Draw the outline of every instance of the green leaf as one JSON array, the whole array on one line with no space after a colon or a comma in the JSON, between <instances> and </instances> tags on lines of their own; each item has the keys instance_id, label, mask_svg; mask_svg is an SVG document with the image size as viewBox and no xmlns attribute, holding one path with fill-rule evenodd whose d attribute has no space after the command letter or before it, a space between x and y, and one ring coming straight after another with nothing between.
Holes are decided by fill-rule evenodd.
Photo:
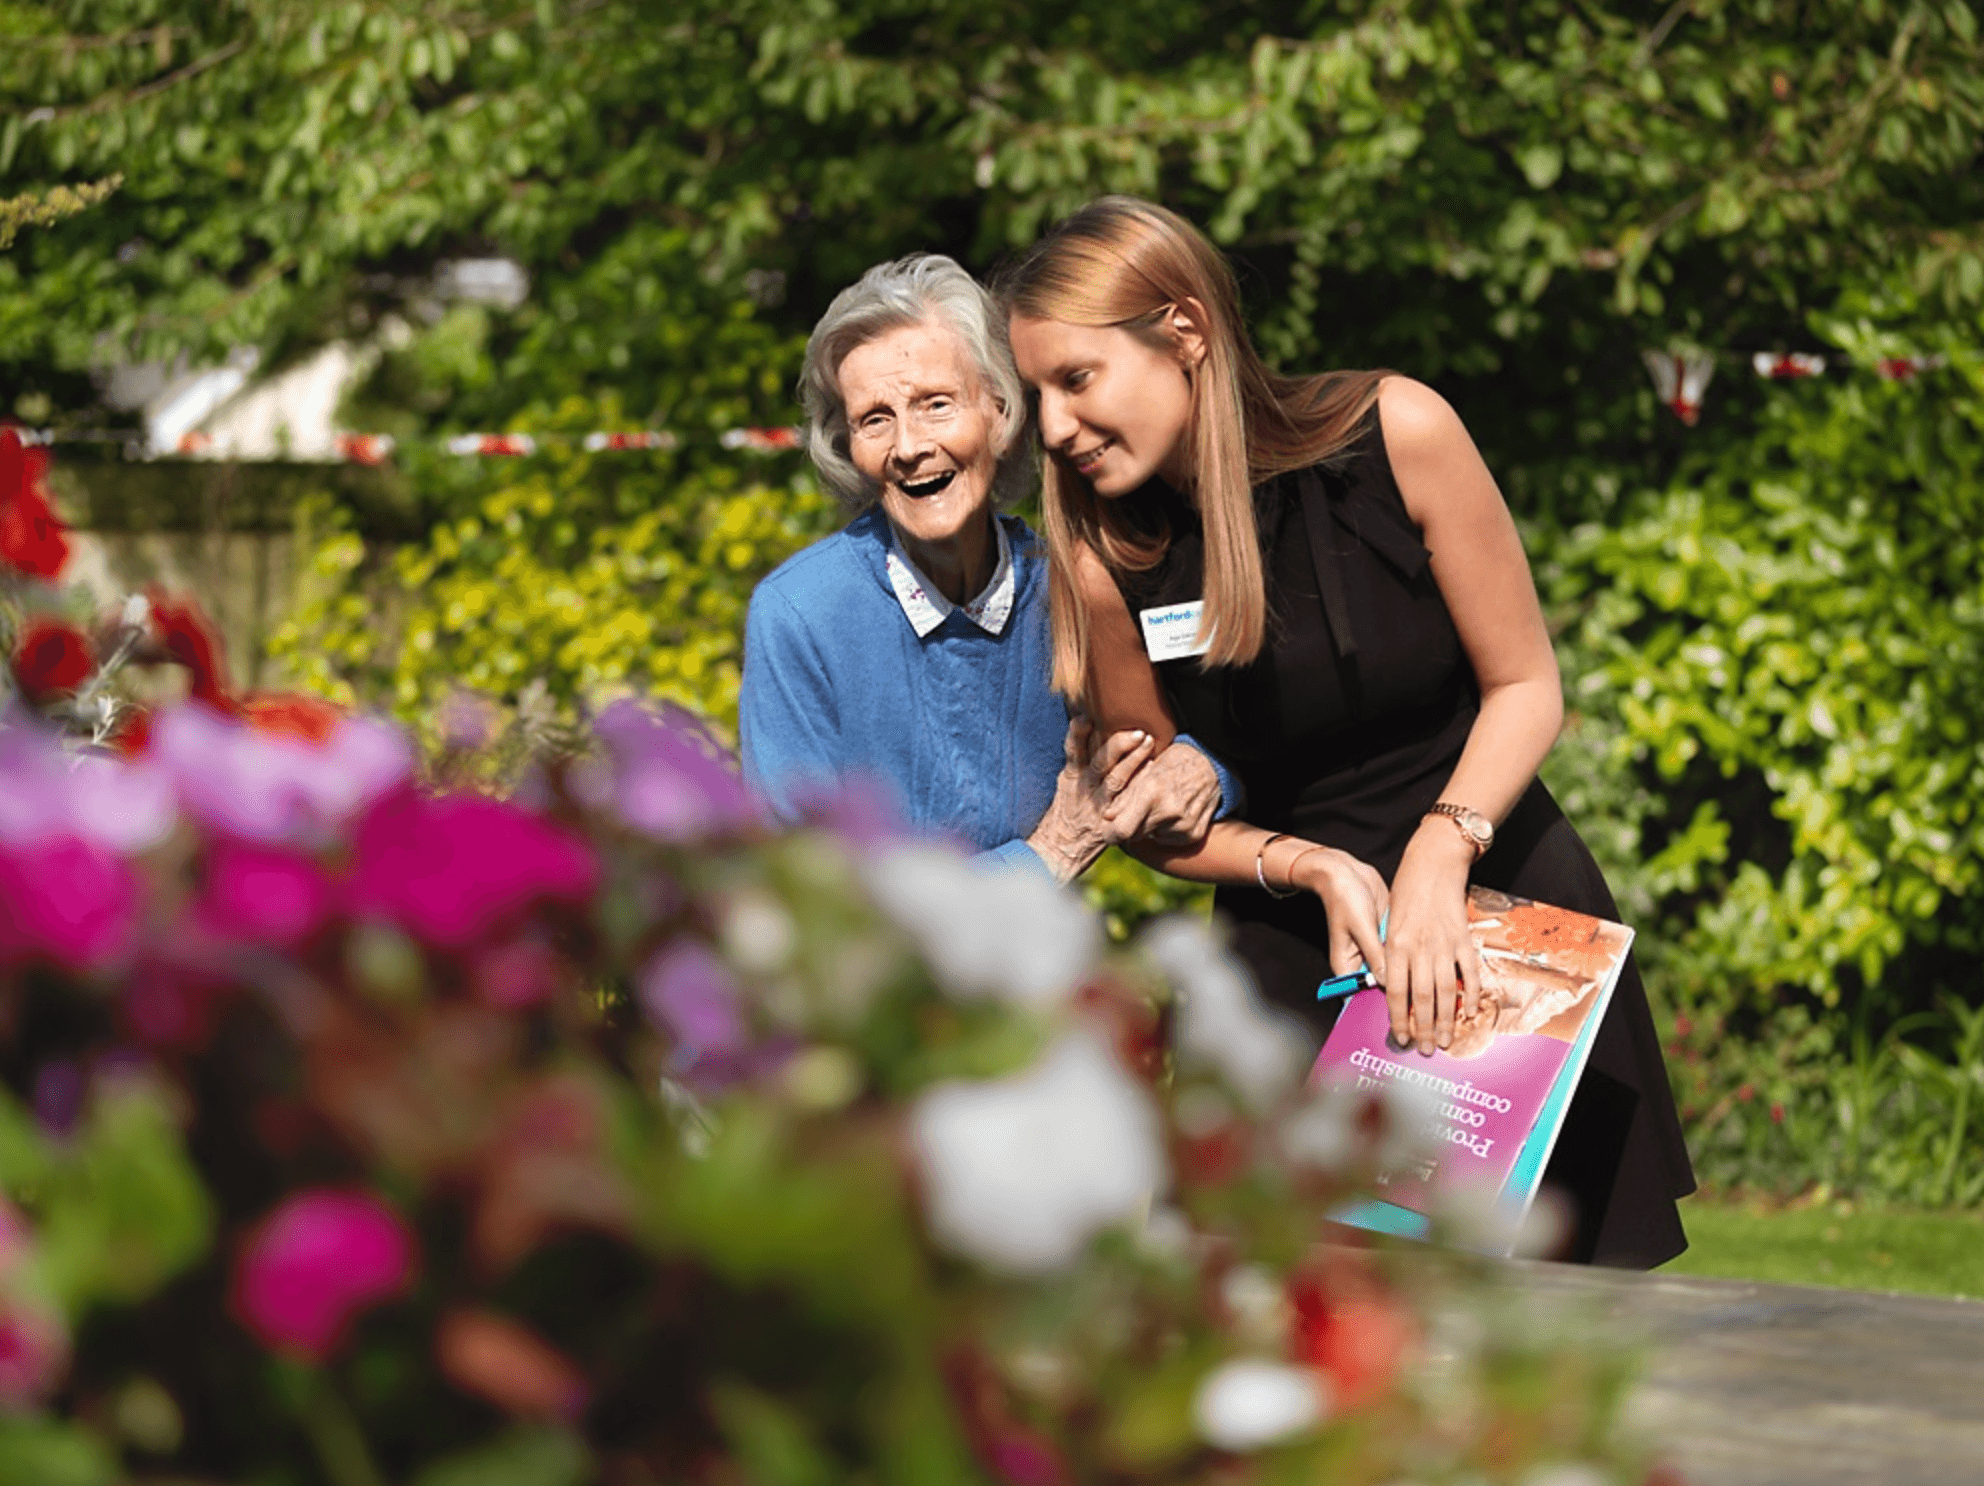
<instances>
[{"instance_id":1,"label":"green leaf","mask_svg":"<svg viewBox=\"0 0 1984 1486\"><path fill-rule=\"evenodd\" d=\"M0 1415L0 1486L108 1486L125 1478L113 1453L94 1432L82 1426L52 1419Z\"/></svg>"},{"instance_id":2,"label":"green leaf","mask_svg":"<svg viewBox=\"0 0 1984 1486\"><path fill-rule=\"evenodd\" d=\"M558 1429L517 1427L487 1442L423 1466L412 1479L412 1486L581 1486L593 1478L594 1462L585 1442L573 1432Z\"/></svg>"},{"instance_id":3,"label":"green leaf","mask_svg":"<svg viewBox=\"0 0 1984 1486\"><path fill-rule=\"evenodd\" d=\"M845 1478L845 1472L819 1447L801 1416L771 1396L734 1379L715 1382L709 1389L710 1406L737 1462L753 1486L829 1486Z\"/></svg>"},{"instance_id":4,"label":"green leaf","mask_svg":"<svg viewBox=\"0 0 1984 1486\"><path fill-rule=\"evenodd\" d=\"M1555 143L1539 142L1521 146L1516 153L1516 160L1525 178L1533 188L1540 191L1548 189L1557 181L1563 170L1564 156L1562 148Z\"/></svg>"}]
</instances>

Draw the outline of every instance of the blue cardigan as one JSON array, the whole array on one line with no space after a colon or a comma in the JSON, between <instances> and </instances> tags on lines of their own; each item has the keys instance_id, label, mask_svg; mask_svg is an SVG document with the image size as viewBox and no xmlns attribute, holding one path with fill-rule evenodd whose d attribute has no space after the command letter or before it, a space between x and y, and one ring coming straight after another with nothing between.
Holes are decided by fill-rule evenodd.
<instances>
[{"instance_id":1,"label":"blue cardigan","mask_svg":"<svg viewBox=\"0 0 1984 1486\"><path fill-rule=\"evenodd\" d=\"M862 776L883 788L913 828L950 836L1013 865L1047 871L1026 841L1052 800L1069 717L1064 702L1052 691L1046 556L1034 534L1017 518L1002 515L1015 571L1014 605L1000 635L988 635L957 606L938 627L919 639L886 575L891 532L879 506L784 562L758 585L749 604L739 721L745 781L778 820L795 821L806 801ZM1222 788L1221 818L1239 806L1238 780L1208 753Z\"/></svg>"},{"instance_id":2,"label":"blue cardigan","mask_svg":"<svg viewBox=\"0 0 1984 1486\"><path fill-rule=\"evenodd\" d=\"M1052 800L1069 717L1052 688L1045 557L1031 531L1016 518L1003 517L1015 571L1014 607L999 636L988 635L958 607L923 639L916 635L886 575L890 531L881 509L874 507L844 529L791 557L758 585L749 604L740 708L740 741L746 782L779 820L795 820L807 798L860 775L883 787L913 827L953 837L1019 865L1046 870L1025 842Z\"/></svg>"}]
</instances>

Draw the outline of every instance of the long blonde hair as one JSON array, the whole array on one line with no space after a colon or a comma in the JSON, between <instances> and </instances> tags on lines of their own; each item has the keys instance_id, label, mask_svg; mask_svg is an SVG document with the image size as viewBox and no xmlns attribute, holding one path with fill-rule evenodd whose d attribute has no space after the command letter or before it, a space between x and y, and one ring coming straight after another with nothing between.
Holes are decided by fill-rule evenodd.
<instances>
[{"instance_id":1,"label":"long blonde hair","mask_svg":"<svg viewBox=\"0 0 1984 1486\"><path fill-rule=\"evenodd\" d=\"M1267 631L1266 588L1251 488L1266 478L1326 461L1353 441L1385 372L1340 372L1290 378L1269 370L1252 346L1242 319L1236 277L1220 252L1187 220L1147 200L1119 195L1100 198L1065 219L999 277L998 294L1011 316L1124 329L1152 344L1176 350L1168 312L1190 298L1203 308L1205 357L1190 373L1190 412L1185 438L1205 547L1202 635L1212 630L1205 666L1243 664L1259 656ZM1164 556L1169 536L1142 536L1129 526L1118 503L1099 500L1090 485L1058 456L1045 460L1041 510L1049 555L1055 689L1079 703L1090 689L1091 619L1072 582L1070 560L1081 546L1094 551L1114 574L1149 570Z\"/></svg>"}]
</instances>

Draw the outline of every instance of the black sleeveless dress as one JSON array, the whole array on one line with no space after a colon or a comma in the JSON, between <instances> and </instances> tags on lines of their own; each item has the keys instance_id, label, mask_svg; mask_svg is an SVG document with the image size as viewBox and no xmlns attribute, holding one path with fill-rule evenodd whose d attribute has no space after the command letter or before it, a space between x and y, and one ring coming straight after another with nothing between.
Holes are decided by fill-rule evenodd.
<instances>
[{"instance_id":1,"label":"black sleeveless dress","mask_svg":"<svg viewBox=\"0 0 1984 1486\"><path fill-rule=\"evenodd\" d=\"M1203 669L1196 658L1161 662L1155 668L1178 724L1235 770L1245 786L1245 820L1345 850L1393 879L1407 843L1451 776L1479 709L1477 683L1431 571L1431 558L1395 484L1374 407L1355 444L1327 465L1275 478L1253 492L1268 573L1269 641L1249 666ZM1653 1267L1686 1249L1675 1201L1695 1189L1693 1176L1641 978L1628 959L1545 1177L1573 1202L1578 1223L1568 1258L1621 1267ZM1616 920L1616 904L1594 859L1540 780L1533 782L1472 872L1475 883ZM1233 923L1235 947L1268 997L1326 1033L1341 1002L1317 1005L1314 988L1329 975L1327 917L1313 895L1277 899L1249 886L1219 888L1214 904ZM1203 541L1197 514L1178 493L1155 481L1127 499L1122 513L1147 534L1167 533L1170 547L1155 568L1117 579L1131 613L1201 598Z\"/></svg>"}]
</instances>

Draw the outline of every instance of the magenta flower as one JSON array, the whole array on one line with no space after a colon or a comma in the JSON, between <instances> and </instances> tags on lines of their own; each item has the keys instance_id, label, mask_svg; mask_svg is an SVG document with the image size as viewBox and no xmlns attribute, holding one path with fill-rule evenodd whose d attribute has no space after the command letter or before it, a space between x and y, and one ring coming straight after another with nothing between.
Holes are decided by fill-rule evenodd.
<instances>
[{"instance_id":1,"label":"magenta flower","mask_svg":"<svg viewBox=\"0 0 1984 1486\"><path fill-rule=\"evenodd\" d=\"M236 1318L267 1348L322 1363L337 1349L352 1321L363 1312L406 1291L415 1263L415 1239L406 1222L379 1198L367 1192L314 1189L292 1195L254 1230L236 1264L231 1301Z\"/></svg>"},{"instance_id":2,"label":"magenta flower","mask_svg":"<svg viewBox=\"0 0 1984 1486\"><path fill-rule=\"evenodd\" d=\"M465 948L495 933L512 930L518 916L542 901L582 901L591 893L598 874L589 848L560 829L514 806L477 796L421 797L403 790L375 806L355 832L356 857L348 898L352 911L388 919L419 939L444 948Z\"/></svg>"},{"instance_id":3,"label":"magenta flower","mask_svg":"<svg viewBox=\"0 0 1984 1486\"><path fill-rule=\"evenodd\" d=\"M199 909L203 926L219 937L291 946L306 938L322 925L334 907L334 885L312 859L298 852L223 839L215 841L208 862L206 890Z\"/></svg>"},{"instance_id":4,"label":"magenta flower","mask_svg":"<svg viewBox=\"0 0 1984 1486\"><path fill-rule=\"evenodd\" d=\"M262 731L197 704L167 711L154 725L148 756L172 778L186 811L217 833L254 841L310 843L330 837L371 803L411 778L412 752L403 735L385 723L360 717L341 718L321 744L290 735Z\"/></svg>"},{"instance_id":5,"label":"magenta flower","mask_svg":"<svg viewBox=\"0 0 1984 1486\"><path fill-rule=\"evenodd\" d=\"M0 1197L0 1415L25 1412L34 1408L52 1392L67 1368L69 1339L61 1317L36 1294L27 1281L27 1265L33 1254L35 1234L23 1216L4 1197Z\"/></svg>"},{"instance_id":6,"label":"magenta flower","mask_svg":"<svg viewBox=\"0 0 1984 1486\"><path fill-rule=\"evenodd\" d=\"M126 862L96 843L73 838L17 847L0 844L0 966L41 958L71 969L86 970L102 966L123 951L136 924L141 894L140 878Z\"/></svg>"},{"instance_id":7,"label":"magenta flower","mask_svg":"<svg viewBox=\"0 0 1984 1486\"><path fill-rule=\"evenodd\" d=\"M733 760L699 720L684 709L670 705L658 712L628 699L606 708L593 725L607 756L576 773L576 782L596 809L609 810L632 829L662 841L692 840L740 827L752 820L751 804Z\"/></svg>"},{"instance_id":8,"label":"magenta flower","mask_svg":"<svg viewBox=\"0 0 1984 1486\"><path fill-rule=\"evenodd\" d=\"M0 1414L24 1413L36 1408L56 1387L68 1367L69 1343L64 1324L51 1308L0 1289Z\"/></svg>"},{"instance_id":9,"label":"magenta flower","mask_svg":"<svg viewBox=\"0 0 1984 1486\"><path fill-rule=\"evenodd\" d=\"M678 1049L678 1063L706 1056L736 1053L747 1045L748 1036L738 1005L738 986L728 966L707 946L693 940L679 940L662 949L643 970L638 989L639 1002L650 1021L669 1036Z\"/></svg>"}]
</instances>

